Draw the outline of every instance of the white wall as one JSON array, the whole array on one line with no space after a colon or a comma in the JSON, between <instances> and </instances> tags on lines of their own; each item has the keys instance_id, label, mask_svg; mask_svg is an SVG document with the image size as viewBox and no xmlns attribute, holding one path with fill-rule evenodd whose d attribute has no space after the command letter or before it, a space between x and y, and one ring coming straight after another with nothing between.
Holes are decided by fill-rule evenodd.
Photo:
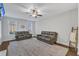
<instances>
[{"instance_id":1,"label":"white wall","mask_svg":"<svg viewBox=\"0 0 79 59\"><path fill-rule=\"evenodd\" d=\"M20 19L8 17L4 17L4 19L2 19L2 41L13 40L13 39L15 36L16 35L11 35L10 32L10 27L9 24L10 26L9 22L15 22L16 24L16 31L24 31L28 30L27 27L27 21ZM21 25L25 25L25 28L23 29L22 30Z\"/></svg>"},{"instance_id":2,"label":"white wall","mask_svg":"<svg viewBox=\"0 0 79 59\"><path fill-rule=\"evenodd\" d=\"M2 42L2 21L3 17L0 17L0 45Z\"/></svg>"},{"instance_id":3,"label":"white wall","mask_svg":"<svg viewBox=\"0 0 79 59\"><path fill-rule=\"evenodd\" d=\"M77 13L77 9L73 10L72 10L61 14L54 17L52 17L52 15L43 19L39 20L39 22L37 22L38 27L37 25L37 31L36 31L38 34L42 32L40 31L54 31L58 33L58 41L57 42L67 45L69 45L69 38L71 30L72 27L77 26L78 23L76 22L78 22L77 17L78 19L77 15L78 17Z\"/></svg>"},{"instance_id":4,"label":"white wall","mask_svg":"<svg viewBox=\"0 0 79 59\"><path fill-rule=\"evenodd\" d=\"M28 30L27 21L23 20L18 20L17 23L17 31L27 31ZM25 26L23 29L22 26Z\"/></svg>"}]
</instances>

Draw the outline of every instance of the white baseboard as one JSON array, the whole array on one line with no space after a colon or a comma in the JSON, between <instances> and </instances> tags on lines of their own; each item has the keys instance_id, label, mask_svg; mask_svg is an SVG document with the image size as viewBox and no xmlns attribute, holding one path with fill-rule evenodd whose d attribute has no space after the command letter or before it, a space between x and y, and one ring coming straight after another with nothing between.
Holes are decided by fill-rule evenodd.
<instances>
[{"instance_id":1,"label":"white baseboard","mask_svg":"<svg viewBox=\"0 0 79 59\"><path fill-rule=\"evenodd\" d=\"M62 42L58 42L57 40L57 43L64 45L69 46L69 44L66 44Z\"/></svg>"}]
</instances>

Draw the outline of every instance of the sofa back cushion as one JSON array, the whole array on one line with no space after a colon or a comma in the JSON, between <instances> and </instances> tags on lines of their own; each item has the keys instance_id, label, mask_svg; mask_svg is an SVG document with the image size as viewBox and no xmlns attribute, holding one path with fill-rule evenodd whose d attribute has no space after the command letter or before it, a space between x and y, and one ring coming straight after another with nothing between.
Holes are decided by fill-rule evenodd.
<instances>
[{"instance_id":1,"label":"sofa back cushion","mask_svg":"<svg viewBox=\"0 0 79 59\"><path fill-rule=\"evenodd\" d=\"M49 32L49 35L56 36L57 36L57 33L55 32Z\"/></svg>"},{"instance_id":2,"label":"sofa back cushion","mask_svg":"<svg viewBox=\"0 0 79 59\"><path fill-rule=\"evenodd\" d=\"M15 33L16 36L21 35L29 34L29 32L27 31L19 31Z\"/></svg>"},{"instance_id":3,"label":"sofa back cushion","mask_svg":"<svg viewBox=\"0 0 79 59\"><path fill-rule=\"evenodd\" d=\"M44 35L50 35L57 36L57 33L55 32L46 31L42 31L41 34Z\"/></svg>"},{"instance_id":4,"label":"sofa back cushion","mask_svg":"<svg viewBox=\"0 0 79 59\"><path fill-rule=\"evenodd\" d=\"M49 35L49 32L46 31L42 31L41 34Z\"/></svg>"}]
</instances>

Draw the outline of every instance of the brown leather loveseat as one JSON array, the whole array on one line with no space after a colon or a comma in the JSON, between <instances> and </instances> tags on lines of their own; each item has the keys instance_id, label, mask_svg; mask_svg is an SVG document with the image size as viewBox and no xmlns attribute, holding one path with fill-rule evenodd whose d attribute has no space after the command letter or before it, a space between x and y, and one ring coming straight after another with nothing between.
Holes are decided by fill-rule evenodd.
<instances>
[{"instance_id":1,"label":"brown leather loveseat","mask_svg":"<svg viewBox=\"0 0 79 59\"><path fill-rule=\"evenodd\" d=\"M20 40L32 38L32 34L29 33L29 31L19 31L17 32L16 32L15 36L16 40Z\"/></svg>"},{"instance_id":2,"label":"brown leather loveseat","mask_svg":"<svg viewBox=\"0 0 79 59\"><path fill-rule=\"evenodd\" d=\"M57 39L57 33L55 32L46 31L42 31L40 35L39 33L37 36L37 39L47 43L52 44L56 43Z\"/></svg>"}]
</instances>

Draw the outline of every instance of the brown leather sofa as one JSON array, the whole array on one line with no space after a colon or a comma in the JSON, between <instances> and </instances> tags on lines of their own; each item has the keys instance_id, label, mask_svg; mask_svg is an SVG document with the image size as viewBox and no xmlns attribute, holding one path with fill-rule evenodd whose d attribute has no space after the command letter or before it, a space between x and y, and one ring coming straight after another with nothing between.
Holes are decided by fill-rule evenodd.
<instances>
[{"instance_id":1,"label":"brown leather sofa","mask_svg":"<svg viewBox=\"0 0 79 59\"><path fill-rule=\"evenodd\" d=\"M15 33L15 36L16 40L20 40L32 38L32 34L31 34L27 31L19 31Z\"/></svg>"},{"instance_id":2,"label":"brown leather sofa","mask_svg":"<svg viewBox=\"0 0 79 59\"><path fill-rule=\"evenodd\" d=\"M57 35L59 35L55 32L45 31L42 31L40 35L39 33L37 36L37 39L47 43L52 44L56 43L57 39Z\"/></svg>"}]
</instances>

